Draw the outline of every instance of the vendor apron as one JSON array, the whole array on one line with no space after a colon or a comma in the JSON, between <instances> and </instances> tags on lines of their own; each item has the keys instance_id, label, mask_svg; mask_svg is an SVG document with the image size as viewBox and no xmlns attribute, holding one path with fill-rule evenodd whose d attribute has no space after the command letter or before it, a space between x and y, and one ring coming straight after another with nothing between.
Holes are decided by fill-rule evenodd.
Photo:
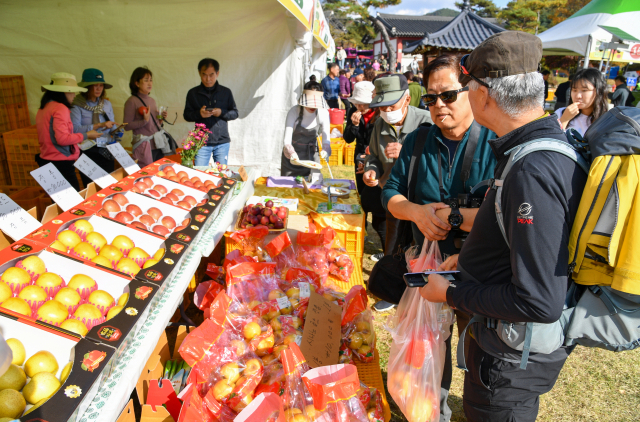
<instances>
[{"instance_id":1,"label":"vendor apron","mask_svg":"<svg viewBox=\"0 0 640 422\"><path fill-rule=\"evenodd\" d=\"M292 135L292 145L300 160L310 160L320 163L317 140L319 126L311 129L305 129L299 122ZM293 165L286 157L283 151L281 159L281 176L307 176L311 173L311 169L305 167Z\"/></svg>"}]
</instances>

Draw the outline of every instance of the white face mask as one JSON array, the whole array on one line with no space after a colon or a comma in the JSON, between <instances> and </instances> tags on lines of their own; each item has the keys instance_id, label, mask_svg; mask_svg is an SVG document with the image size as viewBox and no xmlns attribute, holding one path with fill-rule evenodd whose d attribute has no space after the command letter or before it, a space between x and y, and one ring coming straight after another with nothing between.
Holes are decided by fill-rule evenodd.
<instances>
[{"instance_id":1,"label":"white face mask","mask_svg":"<svg viewBox=\"0 0 640 422\"><path fill-rule=\"evenodd\" d=\"M404 107L400 108L401 109L390 111L391 112L380 111L380 115L384 121L391 125L394 125L402 120L404 116Z\"/></svg>"}]
</instances>

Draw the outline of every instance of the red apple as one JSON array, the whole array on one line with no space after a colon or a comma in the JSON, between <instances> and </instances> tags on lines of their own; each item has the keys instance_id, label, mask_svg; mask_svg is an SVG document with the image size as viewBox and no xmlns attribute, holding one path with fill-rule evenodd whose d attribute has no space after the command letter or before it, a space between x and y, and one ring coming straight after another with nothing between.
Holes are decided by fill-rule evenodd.
<instances>
[{"instance_id":1,"label":"red apple","mask_svg":"<svg viewBox=\"0 0 640 422\"><path fill-rule=\"evenodd\" d=\"M276 215L275 214L271 214L270 218L269 216L269 221L272 223L276 223L279 219L280 218Z\"/></svg>"},{"instance_id":2,"label":"red apple","mask_svg":"<svg viewBox=\"0 0 640 422\"><path fill-rule=\"evenodd\" d=\"M187 218L183 220L181 224L182 225L188 225L190 222L190 218Z\"/></svg>"},{"instance_id":3,"label":"red apple","mask_svg":"<svg viewBox=\"0 0 640 422\"><path fill-rule=\"evenodd\" d=\"M185 201L189 203L192 207L196 205L197 203L197 201L191 196L185 196L183 199L183 201Z\"/></svg>"},{"instance_id":4,"label":"red apple","mask_svg":"<svg viewBox=\"0 0 640 422\"><path fill-rule=\"evenodd\" d=\"M153 226L152 229L153 232L162 236L166 236L170 234L170 231L164 226L160 224L157 224Z\"/></svg>"},{"instance_id":5,"label":"red apple","mask_svg":"<svg viewBox=\"0 0 640 422\"><path fill-rule=\"evenodd\" d=\"M178 189L174 189L170 192L173 194L177 196L177 197L181 197L184 196L184 192L182 190Z\"/></svg>"},{"instance_id":6,"label":"red apple","mask_svg":"<svg viewBox=\"0 0 640 422\"><path fill-rule=\"evenodd\" d=\"M137 193L141 193L139 189L138 188L134 186L134 188L133 186L130 190L130 192Z\"/></svg>"},{"instance_id":7,"label":"red apple","mask_svg":"<svg viewBox=\"0 0 640 422\"><path fill-rule=\"evenodd\" d=\"M115 220L119 221L123 223L127 224L133 221L134 217L129 212L121 211L123 212L119 212L115 217Z\"/></svg>"},{"instance_id":8,"label":"red apple","mask_svg":"<svg viewBox=\"0 0 640 422\"><path fill-rule=\"evenodd\" d=\"M144 106L140 106L137 110L140 115L143 115L148 113L149 112L149 108Z\"/></svg>"},{"instance_id":9,"label":"red apple","mask_svg":"<svg viewBox=\"0 0 640 422\"><path fill-rule=\"evenodd\" d=\"M274 206L273 201L269 200L270 201L267 201L265 205L266 205L266 207L270 208Z\"/></svg>"},{"instance_id":10,"label":"red apple","mask_svg":"<svg viewBox=\"0 0 640 422\"><path fill-rule=\"evenodd\" d=\"M187 227L184 225L180 225L182 226L177 226L174 230L174 232L178 232L183 230Z\"/></svg>"},{"instance_id":11,"label":"red apple","mask_svg":"<svg viewBox=\"0 0 640 422\"><path fill-rule=\"evenodd\" d=\"M142 179L142 182L146 184L147 188L152 188L154 185L153 180L149 177L150 178L146 178Z\"/></svg>"},{"instance_id":12,"label":"red apple","mask_svg":"<svg viewBox=\"0 0 640 422\"><path fill-rule=\"evenodd\" d=\"M186 186L190 187L194 187L193 183L189 181L185 181L185 182L181 184L184 184Z\"/></svg>"},{"instance_id":13,"label":"red apple","mask_svg":"<svg viewBox=\"0 0 640 422\"><path fill-rule=\"evenodd\" d=\"M97 212L98 217L99 216L104 217L109 217L109 213L103 208Z\"/></svg>"},{"instance_id":14,"label":"red apple","mask_svg":"<svg viewBox=\"0 0 640 422\"><path fill-rule=\"evenodd\" d=\"M173 193L167 193L165 196L165 197L170 199L174 202L179 200L178 196Z\"/></svg>"},{"instance_id":15,"label":"red apple","mask_svg":"<svg viewBox=\"0 0 640 422\"><path fill-rule=\"evenodd\" d=\"M205 198L199 202L198 203L197 205L202 206L200 205L204 205L207 201L207 199Z\"/></svg>"},{"instance_id":16,"label":"red apple","mask_svg":"<svg viewBox=\"0 0 640 422\"><path fill-rule=\"evenodd\" d=\"M157 198L160 198L161 196L161 194L157 191L153 189L149 189L148 192L148 194L153 196Z\"/></svg>"},{"instance_id":17,"label":"red apple","mask_svg":"<svg viewBox=\"0 0 640 422\"><path fill-rule=\"evenodd\" d=\"M171 205L174 205L174 202L169 198L165 196L166 197L161 198L160 201L161 202Z\"/></svg>"},{"instance_id":18,"label":"red apple","mask_svg":"<svg viewBox=\"0 0 640 422\"><path fill-rule=\"evenodd\" d=\"M178 201L176 205L186 210L190 210L192 208L190 204L187 202L183 200L179 201Z\"/></svg>"},{"instance_id":19,"label":"red apple","mask_svg":"<svg viewBox=\"0 0 640 422\"><path fill-rule=\"evenodd\" d=\"M129 202L127 198L122 194L120 193L116 193L118 194L113 195L112 199L117 202L120 206L123 206Z\"/></svg>"},{"instance_id":20,"label":"red apple","mask_svg":"<svg viewBox=\"0 0 640 422\"><path fill-rule=\"evenodd\" d=\"M191 178L190 181L195 184L197 182L198 182L202 183L200 179L196 176L195 176Z\"/></svg>"},{"instance_id":21,"label":"red apple","mask_svg":"<svg viewBox=\"0 0 640 422\"><path fill-rule=\"evenodd\" d=\"M262 212L263 215L267 217L269 217L273 215L273 211L269 208L265 208Z\"/></svg>"},{"instance_id":22,"label":"red apple","mask_svg":"<svg viewBox=\"0 0 640 422\"><path fill-rule=\"evenodd\" d=\"M155 185L153 188L157 191L164 195L165 193L166 195L168 191L166 187L162 185Z\"/></svg>"},{"instance_id":23,"label":"red apple","mask_svg":"<svg viewBox=\"0 0 640 422\"><path fill-rule=\"evenodd\" d=\"M147 186L144 182L140 181L134 184L135 189L136 188L141 192L143 192L147 190Z\"/></svg>"},{"instance_id":24,"label":"red apple","mask_svg":"<svg viewBox=\"0 0 640 422\"><path fill-rule=\"evenodd\" d=\"M277 214L278 217L283 220L286 218L286 212L284 211L279 211Z\"/></svg>"},{"instance_id":25,"label":"red apple","mask_svg":"<svg viewBox=\"0 0 640 422\"><path fill-rule=\"evenodd\" d=\"M180 182L180 179L176 176L172 176L168 178L172 181L178 183Z\"/></svg>"},{"instance_id":26,"label":"red apple","mask_svg":"<svg viewBox=\"0 0 640 422\"><path fill-rule=\"evenodd\" d=\"M113 212L117 212L121 211L121 208L119 204L114 200L108 200L103 203L103 208L106 212L110 213Z\"/></svg>"},{"instance_id":27,"label":"red apple","mask_svg":"<svg viewBox=\"0 0 640 422\"><path fill-rule=\"evenodd\" d=\"M155 220L153 221L158 221L163 214L158 208L152 207L147 210L147 214L153 218Z\"/></svg>"},{"instance_id":28,"label":"red apple","mask_svg":"<svg viewBox=\"0 0 640 422\"><path fill-rule=\"evenodd\" d=\"M269 223L269 218L264 216L260 219L260 223L263 225L268 225Z\"/></svg>"},{"instance_id":29,"label":"red apple","mask_svg":"<svg viewBox=\"0 0 640 422\"><path fill-rule=\"evenodd\" d=\"M185 171L181 171L177 173L178 177L183 178L187 178L188 180L188 175Z\"/></svg>"},{"instance_id":30,"label":"red apple","mask_svg":"<svg viewBox=\"0 0 640 422\"><path fill-rule=\"evenodd\" d=\"M276 221L278 222L274 223L274 227L277 229L283 229L284 227L284 225L283 221Z\"/></svg>"},{"instance_id":31,"label":"red apple","mask_svg":"<svg viewBox=\"0 0 640 422\"><path fill-rule=\"evenodd\" d=\"M168 216L164 216L161 221L162 225L163 225L168 229L170 230L176 227L176 223L174 219L172 217Z\"/></svg>"},{"instance_id":32,"label":"red apple","mask_svg":"<svg viewBox=\"0 0 640 422\"><path fill-rule=\"evenodd\" d=\"M148 227L149 227L154 224L156 220L155 220L150 216L146 214L143 214L139 219L139 221Z\"/></svg>"},{"instance_id":33,"label":"red apple","mask_svg":"<svg viewBox=\"0 0 640 422\"><path fill-rule=\"evenodd\" d=\"M138 205L134 204L130 204L126 206L126 211L135 217L141 216L143 213L141 209Z\"/></svg>"},{"instance_id":34,"label":"red apple","mask_svg":"<svg viewBox=\"0 0 640 422\"><path fill-rule=\"evenodd\" d=\"M145 230L147 229L145 225L139 221L133 221L130 225L131 227L135 227L140 229Z\"/></svg>"}]
</instances>

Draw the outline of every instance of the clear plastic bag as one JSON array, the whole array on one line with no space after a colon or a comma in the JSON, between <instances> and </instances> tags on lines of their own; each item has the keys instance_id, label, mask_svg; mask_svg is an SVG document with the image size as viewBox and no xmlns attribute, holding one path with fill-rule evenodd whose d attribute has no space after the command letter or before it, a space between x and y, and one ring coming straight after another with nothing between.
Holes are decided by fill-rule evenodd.
<instances>
[{"instance_id":1,"label":"clear plastic bag","mask_svg":"<svg viewBox=\"0 0 640 422\"><path fill-rule=\"evenodd\" d=\"M342 336L342 341L351 351L351 352L359 361L367 363L372 362L374 358L374 351L376 347L376 337L373 328L373 316L370 309L368 309L368 298L365 289L361 286L353 286L346 297L343 308L341 324Z\"/></svg>"},{"instance_id":2,"label":"clear plastic bag","mask_svg":"<svg viewBox=\"0 0 640 422\"><path fill-rule=\"evenodd\" d=\"M236 417L235 422L286 422L284 415L283 406L278 395L271 393L265 393L257 396L255 400Z\"/></svg>"},{"instance_id":3,"label":"clear plastic bag","mask_svg":"<svg viewBox=\"0 0 640 422\"><path fill-rule=\"evenodd\" d=\"M387 383L389 392L409 422L434 422L439 420L440 389L445 355L445 341L450 334L449 327L453 322L453 311L446 304L432 303L421 297L419 288L408 288L402 297L395 315L389 318L385 327L391 334L393 339L389 354ZM406 256L409 268L413 272L436 270L441 261L437 242L428 242L426 239L419 257L415 257L416 249L409 249Z\"/></svg>"}]
</instances>

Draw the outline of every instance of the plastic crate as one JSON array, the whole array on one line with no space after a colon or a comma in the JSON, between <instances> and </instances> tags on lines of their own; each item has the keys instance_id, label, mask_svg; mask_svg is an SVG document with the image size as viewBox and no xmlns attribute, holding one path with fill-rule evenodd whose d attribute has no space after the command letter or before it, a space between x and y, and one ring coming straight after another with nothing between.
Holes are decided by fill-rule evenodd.
<instances>
[{"instance_id":1,"label":"plastic crate","mask_svg":"<svg viewBox=\"0 0 640 422\"><path fill-rule=\"evenodd\" d=\"M373 362L367 363L361 363L358 359L354 359L354 363L357 368L359 380L369 387L375 387L380 393L382 398L384 415L385 422L389 422L391 418L391 414L390 409L386 395L384 381L381 371L379 354L376 347L374 350L374 358Z\"/></svg>"},{"instance_id":2,"label":"plastic crate","mask_svg":"<svg viewBox=\"0 0 640 422\"><path fill-rule=\"evenodd\" d=\"M6 110L9 120L11 130L14 130L27 127L31 125L27 103L25 101L24 103L6 104L4 106Z\"/></svg>"},{"instance_id":3,"label":"plastic crate","mask_svg":"<svg viewBox=\"0 0 640 422\"><path fill-rule=\"evenodd\" d=\"M12 130L8 112L6 106L1 104L0 105L0 133L6 132Z\"/></svg>"},{"instance_id":4,"label":"plastic crate","mask_svg":"<svg viewBox=\"0 0 640 422\"><path fill-rule=\"evenodd\" d=\"M8 161L35 161L35 155L40 153L40 148L36 126L31 126L29 127L10 131L3 134L4 142L3 141L4 147Z\"/></svg>"},{"instance_id":5,"label":"plastic crate","mask_svg":"<svg viewBox=\"0 0 640 422\"><path fill-rule=\"evenodd\" d=\"M364 251L364 241L365 231L364 226L361 231L350 231L346 230L334 229L342 245L347 251L349 254L362 258Z\"/></svg>"},{"instance_id":6,"label":"plastic crate","mask_svg":"<svg viewBox=\"0 0 640 422\"><path fill-rule=\"evenodd\" d=\"M39 186L35 179L31 176L30 172L34 170L39 167L35 161L35 157L30 161L8 161L8 165L11 177L12 184L16 186Z\"/></svg>"},{"instance_id":7,"label":"plastic crate","mask_svg":"<svg viewBox=\"0 0 640 422\"><path fill-rule=\"evenodd\" d=\"M0 185L11 185L11 179L8 165L7 160L3 139L3 135L0 133Z\"/></svg>"},{"instance_id":8,"label":"plastic crate","mask_svg":"<svg viewBox=\"0 0 640 422\"><path fill-rule=\"evenodd\" d=\"M345 144L344 149L344 165L349 166L355 166L354 155L356 143L354 142L349 144Z\"/></svg>"},{"instance_id":9,"label":"plastic crate","mask_svg":"<svg viewBox=\"0 0 640 422\"><path fill-rule=\"evenodd\" d=\"M343 161L343 157L344 145L345 143L343 139L331 139L331 150L332 152L329 158L329 166L335 166L342 165Z\"/></svg>"},{"instance_id":10,"label":"plastic crate","mask_svg":"<svg viewBox=\"0 0 640 422\"><path fill-rule=\"evenodd\" d=\"M0 75L0 104L6 104L27 103L26 92L23 75Z\"/></svg>"}]
</instances>

